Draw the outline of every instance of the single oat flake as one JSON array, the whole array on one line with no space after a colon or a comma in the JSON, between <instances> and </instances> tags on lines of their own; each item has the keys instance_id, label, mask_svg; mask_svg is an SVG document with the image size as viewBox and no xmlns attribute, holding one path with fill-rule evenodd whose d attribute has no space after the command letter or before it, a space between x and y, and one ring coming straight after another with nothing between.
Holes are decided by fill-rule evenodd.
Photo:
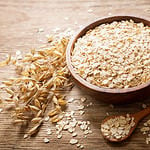
<instances>
[{"instance_id":1,"label":"single oat flake","mask_svg":"<svg viewBox=\"0 0 150 150\"><path fill-rule=\"evenodd\" d=\"M49 139L47 138L45 138L43 139L44 143L49 143Z\"/></svg>"},{"instance_id":2,"label":"single oat flake","mask_svg":"<svg viewBox=\"0 0 150 150\"><path fill-rule=\"evenodd\" d=\"M78 143L78 140L76 139L71 139L70 141L70 145L71 143L73 145Z\"/></svg>"}]
</instances>

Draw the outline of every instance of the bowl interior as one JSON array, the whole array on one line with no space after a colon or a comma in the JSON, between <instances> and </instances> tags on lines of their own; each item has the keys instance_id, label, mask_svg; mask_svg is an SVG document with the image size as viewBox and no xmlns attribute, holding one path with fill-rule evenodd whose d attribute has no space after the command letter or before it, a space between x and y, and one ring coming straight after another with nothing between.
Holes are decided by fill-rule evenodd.
<instances>
[{"instance_id":1,"label":"bowl interior","mask_svg":"<svg viewBox=\"0 0 150 150\"><path fill-rule=\"evenodd\" d=\"M136 23L140 23L141 21L144 25L149 26L150 26L150 21L149 21L145 19L132 16L113 16L115 17L111 17L100 19L88 25L83 28L78 32L75 35L70 41L67 48L66 55L66 59L68 68L75 80L76 80L83 86L95 91L99 92L116 93L123 93L132 92L138 90L139 90L145 87L150 86L150 81L146 83L142 84L141 85L130 88L124 89L113 89L101 87L99 87L95 85L91 84L78 75L74 70L74 69L71 63L71 54L74 48L74 46L78 38L82 37L89 29L92 29L99 25L106 23L110 23L114 21L130 20L131 19Z\"/></svg>"}]
</instances>

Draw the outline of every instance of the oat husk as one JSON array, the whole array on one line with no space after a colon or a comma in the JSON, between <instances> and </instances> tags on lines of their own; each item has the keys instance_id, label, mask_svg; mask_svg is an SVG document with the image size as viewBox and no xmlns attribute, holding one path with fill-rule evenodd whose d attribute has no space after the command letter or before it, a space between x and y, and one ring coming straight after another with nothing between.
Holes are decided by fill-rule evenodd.
<instances>
[{"instance_id":1,"label":"oat husk","mask_svg":"<svg viewBox=\"0 0 150 150\"><path fill-rule=\"evenodd\" d=\"M16 78L12 78L2 82L3 86L0 90L4 91L9 95L1 100L5 106L9 103L13 103L15 107L12 112L12 116L14 124L18 124L31 123L32 127L28 131L26 137L32 135L36 133L43 122L43 118L46 110L49 103L53 103L54 109L50 110L48 114L51 118L50 120L54 123L58 122L63 118L62 111L62 107L68 105L66 101L59 91L64 90L72 85L70 81L70 75L66 66L65 55L66 48L69 40L71 36L58 35L60 36L54 36L50 42L48 48L40 49L37 50L33 49L27 54L21 60L16 57L12 59L10 55L8 57L4 62L0 62L0 67L7 65L16 65L16 73L20 76Z\"/></svg>"}]
</instances>

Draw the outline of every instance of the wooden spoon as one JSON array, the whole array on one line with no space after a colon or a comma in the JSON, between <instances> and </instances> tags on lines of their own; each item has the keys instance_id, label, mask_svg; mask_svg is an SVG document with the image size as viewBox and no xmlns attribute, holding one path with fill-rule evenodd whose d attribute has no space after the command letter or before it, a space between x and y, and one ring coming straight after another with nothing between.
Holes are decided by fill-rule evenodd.
<instances>
[{"instance_id":1,"label":"wooden spoon","mask_svg":"<svg viewBox=\"0 0 150 150\"><path fill-rule=\"evenodd\" d=\"M134 126L130 128L129 133L125 136L118 139L114 138L111 138L107 136L105 136L103 132L102 133L102 129L101 132L104 138L111 142L120 142L126 139L132 134L139 122L141 120L146 116L149 114L150 114L150 107L149 107L147 108L146 108L139 112L133 114L129 114L131 118L133 117L134 118L134 122L135 122ZM124 117L127 115L119 115L115 116L111 116L106 118L102 121L101 126L107 121L110 119L113 119L117 117L124 116Z\"/></svg>"}]
</instances>

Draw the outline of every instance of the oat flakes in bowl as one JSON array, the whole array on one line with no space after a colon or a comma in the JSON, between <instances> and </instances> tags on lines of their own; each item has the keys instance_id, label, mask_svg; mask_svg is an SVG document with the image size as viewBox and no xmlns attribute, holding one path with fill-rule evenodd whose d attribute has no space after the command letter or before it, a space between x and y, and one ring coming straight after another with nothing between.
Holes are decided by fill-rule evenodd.
<instances>
[{"instance_id":1,"label":"oat flakes in bowl","mask_svg":"<svg viewBox=\"0 0 150 150\"><path fill-rule=\"evenodd\" d=\"M68 67L71 73L81 86L91 91L95 94L101 95L101 99L109 99L106 101L116 101L120 102L128 100L132 98L139 97L139 94L146 95L144 88L145 89L149 88L150 84L150 22L146 20L140 18L129 16L116 16L102 19L90 24L81 30L70 42L67 51L67 61Z\"/></svg>"}]
</instances>

